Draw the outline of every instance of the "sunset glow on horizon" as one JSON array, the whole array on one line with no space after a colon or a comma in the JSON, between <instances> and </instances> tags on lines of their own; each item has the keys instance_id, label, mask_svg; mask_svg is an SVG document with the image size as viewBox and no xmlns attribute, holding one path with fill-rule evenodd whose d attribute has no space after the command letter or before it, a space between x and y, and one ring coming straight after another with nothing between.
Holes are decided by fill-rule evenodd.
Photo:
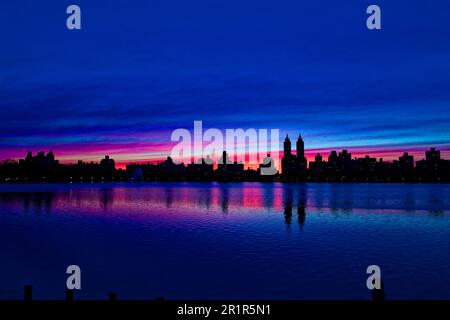
<instances>
[{"instance_id":1,"label":"sunset glow on horizon","mask_svg":"<svg viewBox=\"0 0 450 320\"><path fill-rule=\"evenodd\" d=\"M168 156L174 143L170 141L171 133L178 128L192 129L194 120L202 120L205 128L228 129L275 128L280 130L280 148L285 135L289 133L295 151L295 140L300 132L305 140L306 157L310 162L318 152L326 159L330 151L346 149L355 157L370 156L390 161L409 151L418 160L423 159L425 150L434 147L440 150L443 158L450 158L450 27L442 15L446 10L437 11L430 6L405 6L392 2L383 3L383 9L391 13L383 18L386 29L370 33L365 26L365 9L349 3L342 3L331 11L323 10L324 4L287 1L271 5L253 1L212 3L204 1L195 8L184 1L150 3L139 0L132 6L121 6L120 24L109 23L118 14L113 0L108 7L91 1L81 4L87 14L84 28L70 33L62 24L60 8L48 2L36 6L26 3L21 8L22 14L31 18L25 20L3 19L0 24L3 30L14 30L5 34L0 59L2 70L0 77L0 160L24 158L28 150L34 152L52 150L62 163L72 163L80 160L97 162L106 155L112 156L119 168L130 162L162 161ZM5 16L14 16L15 3L4 3ZM434 31L411 34L411 30L424 30L423 16L429 17L425 27ZM253 14L242 16L247 10Z\"/></svg>"}]
</instances>

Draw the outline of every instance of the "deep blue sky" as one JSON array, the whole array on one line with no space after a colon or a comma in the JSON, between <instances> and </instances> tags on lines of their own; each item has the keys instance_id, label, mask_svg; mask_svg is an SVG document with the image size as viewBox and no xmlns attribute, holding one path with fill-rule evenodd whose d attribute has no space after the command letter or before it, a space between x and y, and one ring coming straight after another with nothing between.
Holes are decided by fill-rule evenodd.
<instances>
[{"instance_id":1,"label":"deep blue sky","mask_svg":"<svg viewBox=\"0 0 450 320\"><path fill-rule=\"evenodd\" d=\"M164 155L171 131L177 127L192 128L194 120L203 120L205 127L232 128L279 128L294 135L301 130L308 149L348 148L374 154L387 150L398 156L400 150L421 150L432 145L450 151L450 2L445 0L423 1L381 1L219 0L95 1L77 0L41 1L3 1L0 5L1 50L0 55L0 159L19 157L27 150L52 149L63 159L94 158L105 153L115 154L119 160L155 158ZM65 25L66 7L77 3L82 9L82 31L68 31ZM376 3L382 8L382 31L366 30L366 7Z\"/></svg>"}]
</instances>

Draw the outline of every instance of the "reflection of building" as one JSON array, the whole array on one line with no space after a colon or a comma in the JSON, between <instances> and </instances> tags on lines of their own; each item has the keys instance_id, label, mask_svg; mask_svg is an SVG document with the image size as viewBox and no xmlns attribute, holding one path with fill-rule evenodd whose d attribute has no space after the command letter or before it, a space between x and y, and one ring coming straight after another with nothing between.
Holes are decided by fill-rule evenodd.
<instances>
[{"instance_id":1,"label":"reflection of building","mask_svg":"<svg viewBox=\"0 0 450 320\"><path fill-rule=\"evenodd\" d=\"M304 206L298 206L297 208L298 222L301 226L302 225L305 223L306 215L306 210Z\"/></svg>"},{"instance_id":2,"label":"reflection of building","mask_svg":"<svg viewBox=\"0 0 450 320\"><path fill-rule=\"evenodd\" d=\"M285 222L288 226L289 225L291 224L292 216L292 206L285 206L284 208L284 212Z\"/></svg>"}]
</instances>

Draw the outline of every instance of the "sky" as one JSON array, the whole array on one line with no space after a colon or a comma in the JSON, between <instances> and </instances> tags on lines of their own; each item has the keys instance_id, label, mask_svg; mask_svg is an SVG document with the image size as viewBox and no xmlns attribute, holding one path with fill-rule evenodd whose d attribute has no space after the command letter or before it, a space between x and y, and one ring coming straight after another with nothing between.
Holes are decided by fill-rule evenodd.
<instances>
[{"instance_id":1,"label":"sky","mask_svg":"<svg viewBox=\"0 0 450 320\"><path fill-rule=\"evenodd\" d=\"M308 159L319 151L326 157L330 150L349 149L356 157L368 154L390 160L409 150L420 160L428 147L438 147L450 159L450 2L446 0L422 1L304 0L177 0L39 1L3 1L0 5L0 160L23 158L27 151L52 150L63 163L79 160L96 161L108 154L120 163L165 159L174 144L170 142L171 132L179 127L193 130L193 121L202 120L204 128L280 129L281 135L303 136ZM66 27L66 7L75 3L81 7L81 30L69 31ZM366 27L366 8L371 4L380 5L382 29L369 31Z\"/></svg>"}]
</instances>

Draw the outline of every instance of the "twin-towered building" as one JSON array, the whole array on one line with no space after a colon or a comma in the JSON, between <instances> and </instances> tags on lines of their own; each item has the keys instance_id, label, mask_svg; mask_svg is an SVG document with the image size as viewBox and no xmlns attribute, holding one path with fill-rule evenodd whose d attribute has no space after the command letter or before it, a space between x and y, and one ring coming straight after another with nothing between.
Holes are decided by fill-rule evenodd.
<instances>
[{"instance_id":1,"label":"twin-towered building","mask_svg":"<svg viewBox=\"0 0 450 320\"><path fill-rule=\"evenodd\" d=\"M343 182L362 181L385 182L395 181L400 182L420 182L424 181L431 182L450 181L450 161L441 158L440 150L433 148L425 152L425 159L414 162L414 156L406 152L396 160L389 162L368 156L361 158L352 158L352 154L346 150L342 150L341 152L331 151L328 157L328 161L324 161L321 154L317 154L314 160L308 164L304 152L304 142L300 134L296 142L296 150L295 155L292 151L292 145L288 134L283 142L283 157L281 163L281 176L282 180L287 182L304 181L318 181Z\"/></svg>"},{"instance_id":2,"label":"twin-towered building","mask_svg":"<svg viewBox=\"0 0 450 320\"><path fill-rule=\"evenodd\" d=\"M292 153L291 142L287 134L283 144L283 155L281 163L282 175L284 180L289 181L300 181L305 179L307 174L307 162L306 158L304 154L304 142L300 134L298 138L296 144L296 153L295 155Z\"/></svg>"}]
</instances>

